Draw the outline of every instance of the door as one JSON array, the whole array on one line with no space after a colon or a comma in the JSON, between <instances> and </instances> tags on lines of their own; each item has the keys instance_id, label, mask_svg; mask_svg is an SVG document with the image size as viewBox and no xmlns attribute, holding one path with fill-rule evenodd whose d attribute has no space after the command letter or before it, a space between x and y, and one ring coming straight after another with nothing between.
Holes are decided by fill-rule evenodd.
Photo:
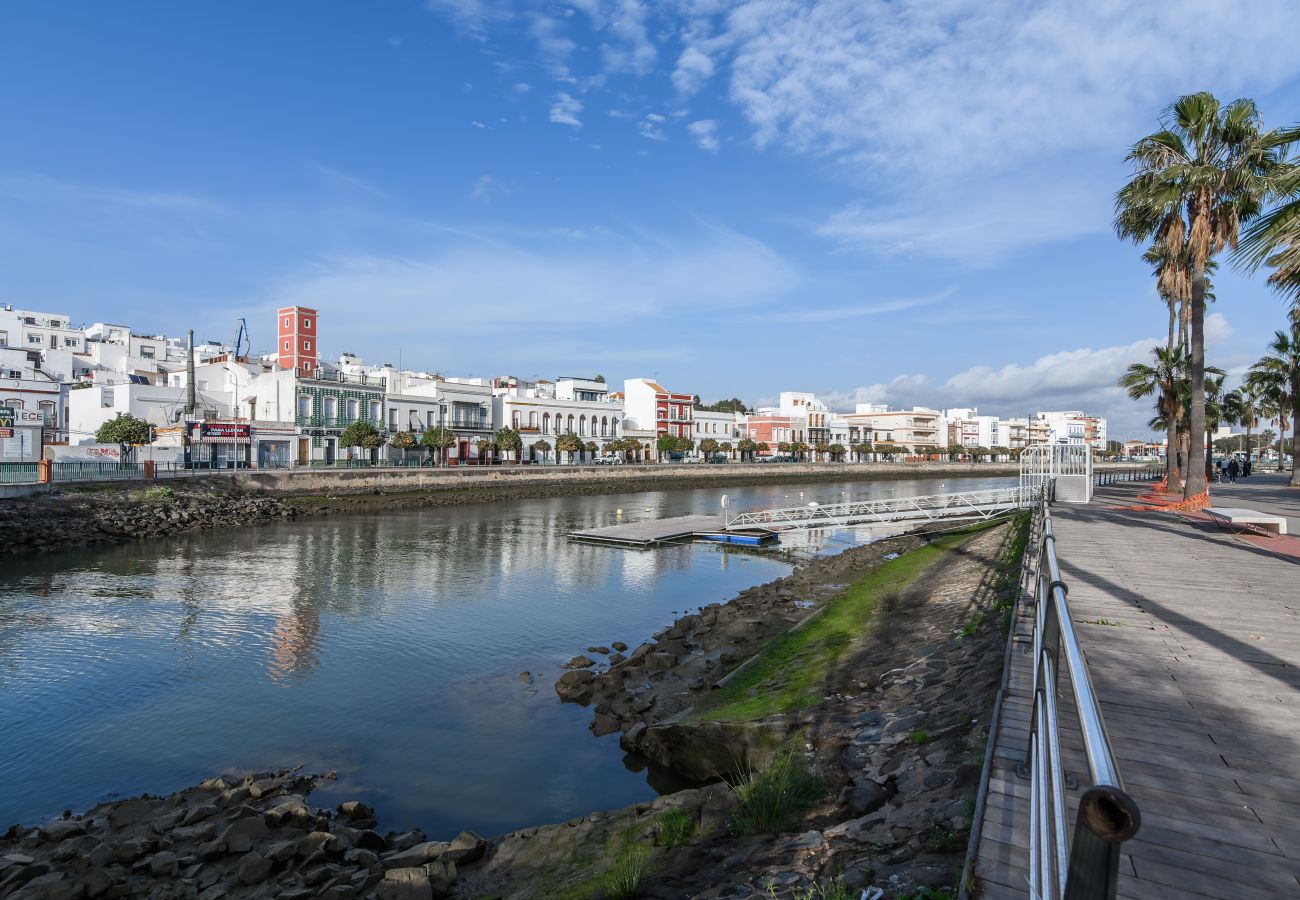
<instances>
[{"instance_id":1,"label":"door","mask_svg":"<svg viewBox=\"0 0 1300 900\"><path fill-rule=\"evenodd\" d=\"M324 441L325 447L325 461L327 465L333 465L336 457L336 447L334 439L328 438Z\"/></svg>"},{"instance_id":2,"label":"door","mask_svg":"<svg viewBox=\"0 0 1300 900\"><path fill-rule=\"evenodd\" d=\"M310 438L298 438L298 465L308 465L310 460Z\"/></svg>"}]
</instances>

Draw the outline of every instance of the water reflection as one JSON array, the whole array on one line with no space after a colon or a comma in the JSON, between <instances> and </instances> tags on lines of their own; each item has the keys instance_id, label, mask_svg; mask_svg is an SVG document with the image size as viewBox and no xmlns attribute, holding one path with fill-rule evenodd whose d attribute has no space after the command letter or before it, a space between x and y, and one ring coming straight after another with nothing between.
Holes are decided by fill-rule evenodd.
<instances>
[{"instance_id":1,"label":"water reflection","mask_svg":"<svg viewBox=\"0 0 1300 900\"><path fill-rule=\"evenodd\" d=\"M650 797L657 782L625 767L614 735L596 739L586 729L589 711L557 704L551 686L560 662L591 644L639 643L679 612L728 598L738 590L786 573L792 562L863 539L854 530L789 536L775 552L703 544L640 552L567 542L569 530L650 517L716 511L720 490L547 500L330 518L11 562L0 579L0 781L0 826L88 806L110 794L167 791L227 769L300 765L340 773L333 795L364 798L378 807L386 827L421 825L437 836L468 827L490 833ZM781 505L790 487L728 489L734 509ZM870 495L880 486L831 485L801 490L822 502ZM892 483L887 487L920 494L933 485ZM519 681L520 671L536 673L535 685Z\"/></svg>"}]
</instances>

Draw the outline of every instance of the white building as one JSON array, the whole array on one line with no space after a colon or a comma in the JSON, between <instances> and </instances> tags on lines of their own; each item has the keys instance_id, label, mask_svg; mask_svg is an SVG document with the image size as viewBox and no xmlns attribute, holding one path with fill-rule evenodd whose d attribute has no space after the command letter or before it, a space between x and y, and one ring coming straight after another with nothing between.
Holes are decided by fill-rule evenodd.
<instances>
[{"instance_id":1,"label":"white building","mask_svg":"<svg viewBox=\"0 0 1300 900\"><path fill-rule=\"evenodd\" d=\"M80 328L71 326L69 316L63 314L18 310L9 304L0 308L0 347L5 347L42 352L53 350L66 350L77 352L83 348L85 337Z\"/></svg>"},{"instance_id":2,"label":"white building","mask_svg":"<svg viewBox=\"0 0 1300 900\"><path fill-rule=\"evenodd\" d=\"M980 416L977 408L958 408L946 410L942 413L942 423L939 444L943 446L961 446L968 449L976 448L1009 447L1010 435L1003 432L999 418L995 416Z\"/></svg>"},{"instance_id":3,"label":"white building","mask_svg":"<svg viewBox=\"0 0 1300 900\"><path fill-rule=\"evenodd\" d=\"M604 445L623 436L623 406L619 399L611 396L606 383L592 379L564 376L553 382L542 380L530 382L507 376L495 380L494 414L501 427L513 429L519 433L523 444L522 459L551 462L559 459L556 442L560 435L570 433L603 449ZM537 441L544 441L551 449L542 451L533 449Z\"/></svg>"},{"instance_id":4,"label":"white building","mask_svg":"<svg viewBox=\"0 0 1300 900\"><path fill-rule=\"evenodd\" d=\"M693 435L697 448L700 441L706 439L713 439L719 443L728 442L734 446L742 434L737 414L730 412L718 412L695 409L692 413Z\"/></svg>"},{"instance_id":5,"label":"white building","mask_svg":"<svg viewBox=\"0 0 1300 900\"><path fill-rule=\"evenodd\" d=\"M775 414L793 418L801 418L805 421L806 435L805 441L814 447L819 443L830 443L829 423L831 412L828 405L809 392L782 392L779 396L779 404Z\"/></svg>"},{"instance_id":6,"label":"white building","mask_svg":"<svg viewBox=\"0 0 1300 900\"><path fill-rule=\"evenodd\" d=\"M1105 418L1086 415L1083 411L1052 411L1035 413L1034 418L1045 429L1047 441L1054 444L1072 444L1087 443L1099 452L1106 450L1107 434L1107 424Z\"/></svg>"},{"instance_id":7,"label":"white building","mask_svg":"<svg viewBox=\"0 0 1300 900\"><path fill-rule=\"evenodd\" d=\"M884 404L857 404L855 412L844 415L851 428L856 427L862 432L869 430L874 444L893 444L903 446L920 453L936 452L940 447L941 415L938 411L924 407L914 407L909 410L891 410Z\"/></svg>"},{"instance_id":8,"label":"white building","mask_svg":"<svg viewBox=\"0 0 1300 900\"><path fill-rule=\"evenodd\" d=\"M55 375L47 371L38 352L0 347L0 406L27 413L14 418L22 420L24 430L39 426L34 437L38 449L43 444L63 440L67 430L67 411L66 400L69 387Z\"/></svg>"}]
</instances>

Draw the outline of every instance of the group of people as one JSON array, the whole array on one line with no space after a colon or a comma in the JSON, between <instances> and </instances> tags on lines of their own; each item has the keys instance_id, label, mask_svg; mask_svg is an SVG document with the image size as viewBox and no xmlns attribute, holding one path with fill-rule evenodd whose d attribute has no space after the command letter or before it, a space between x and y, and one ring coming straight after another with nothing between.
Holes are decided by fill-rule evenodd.
<instances>
[{"instance_id":1,"label":"group of people","mask_svg":"<svg viewBox=\"0 0 1300 900\"><path fill-rule=\"evenodd\" d=\"M1238 477L1250 477L1252 462L1247 458L1244 462L1240 462L1233 456L1219 461L1218 466L1220 479L1235 483Z\"/></svg>"}]
</instances>

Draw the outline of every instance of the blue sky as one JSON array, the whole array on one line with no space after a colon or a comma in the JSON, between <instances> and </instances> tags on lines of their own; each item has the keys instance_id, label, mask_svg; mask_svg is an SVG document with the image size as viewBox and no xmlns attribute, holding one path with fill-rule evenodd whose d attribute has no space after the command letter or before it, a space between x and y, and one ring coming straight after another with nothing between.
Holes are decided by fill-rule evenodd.
<instances>
[{"instance_id":1,"label":"blue sky","mask_svg":"<svg viewBox=\"0 0 1300 900\"><path fill-rule=\"evenodd\" d=\"M978 406L996 413L1083 406L1111 416L1113 436L1136 434L1150 413L1118 395L1113 380L1165 330L1164 315L1138 251L1111 235L1111 197L1124 178L1123 153L1176 95L1200 89L1257 99L1270 126L1300 121L1300 4L1191 0L1177 8L1116 2L982 3L967 0L797 2L471 2L400 0L195 4L119 1L0 6L0 300L155 331L230 340L238 317L248 317L256 350L271 350L274 308L295 301L321 309L322 349L455 374L540 376L601 372L611 380L654 373L676 390L762 401L785 389L818 390L843 408L856 400ZM1282 304L1256 279L1225 272L1211 326L1210 361L1232 370L1252 362L1281 318Z\"/></svg>"}]
</instances>

